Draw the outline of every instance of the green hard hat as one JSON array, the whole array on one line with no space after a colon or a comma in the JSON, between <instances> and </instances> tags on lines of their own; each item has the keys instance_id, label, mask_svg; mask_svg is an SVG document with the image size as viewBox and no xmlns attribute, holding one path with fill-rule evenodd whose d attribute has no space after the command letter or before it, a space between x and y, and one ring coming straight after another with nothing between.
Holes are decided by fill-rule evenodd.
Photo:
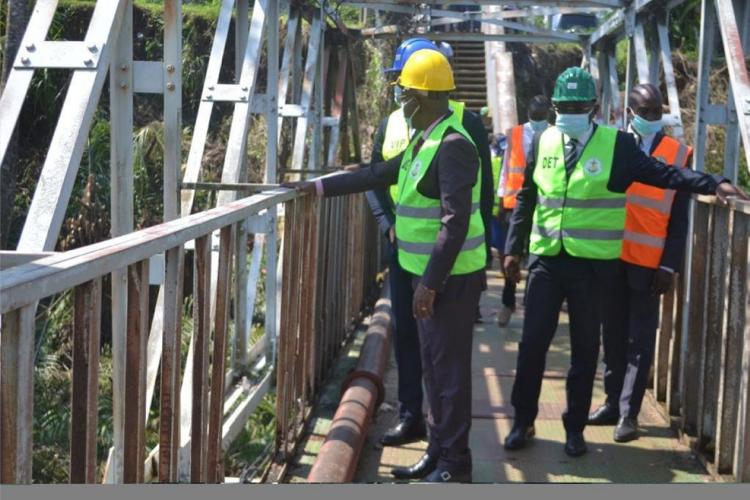
<instances>
[{"instance_id":1,"label":"green hard hat","mask_svg":"<svg viewBox=\"0 0 750 500\"><path fill-rule=\"evenodd\" d=\"M569 101L586 102L596 100L596 86L593 78L591 74L585 70L579 67L570 67L560 74L556 81L552 98L552 102L560 102Z\"/></svg>"}]
</instances>

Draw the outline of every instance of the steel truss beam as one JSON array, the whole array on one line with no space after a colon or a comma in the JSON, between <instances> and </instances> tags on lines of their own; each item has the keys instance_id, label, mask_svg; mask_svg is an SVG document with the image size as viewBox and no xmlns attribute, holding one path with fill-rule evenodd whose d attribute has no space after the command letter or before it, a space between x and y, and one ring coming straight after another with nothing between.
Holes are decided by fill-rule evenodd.
<instances>
[{"instance_id":1,"label":"steel truss beam","mask_svg":"<svg viewBox=\"0 0 750 500\"><path fill-rule=\"evenodd\" d=\"M356 0L356 2L345 2L364 6L377 5L386 5L390 4L397 5L416 5L425 4L429 6L442 6L458 4L465 5L513 5L517 7L533 6L552 7L596 7L617 8L624 7L627 2L623 0L528 0L509 1L489 0L453 0L434 2L426 2L422 0Z\"/></svg>"}]
</instances>

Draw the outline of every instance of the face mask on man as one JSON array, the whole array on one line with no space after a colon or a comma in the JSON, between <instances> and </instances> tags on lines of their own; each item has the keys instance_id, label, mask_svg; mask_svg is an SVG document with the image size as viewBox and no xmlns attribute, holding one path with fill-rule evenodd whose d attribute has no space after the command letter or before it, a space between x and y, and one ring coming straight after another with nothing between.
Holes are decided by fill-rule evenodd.
<instances>
[{"instance_id":1,"label":"face mask on man","mask_svg":"<svg viewBox=\"0 0 750 500\"><path fill-rule=\"evenodd\" d=\"M421 106L421 105L417 104L417 105L412 113L407 117L405 117L407 125L408 125L409 129L414 129L413 123L413 119L419 110ZM417 99L415 98L411 98L415 100Z\"/></svg>"},{"instance_id":2,"label":"face mask on man","mask_svg":"<svg viewBox=\"0 0 750 500\"><path fill-rule=\"evenodd\" d=\"M634 115L634 117L631 124L636 133L643 137L649 136L658 132L663 128L662 120L649 121L638 115Z\"/></svg>"},{"instance_id":3,"label":"face mask on man","mask_svg":"<svg viewBox=\"0 0 750 500\"><path fill-rule=\"evenodd\" d=\"M397 106L402 106L402 101L401 101L403 90L400 86L396 85L395 87L394 85L394 101Z\"/></svg>"},{"instance_id":4,"label":"face mask on man","mask_svg":"<svg viewBox=\"0 0 750 500\"><path fill-rule=\"evenodd\" d=\"M539 121L529 119L529 123L533 131L538 132L544 131L548 126L548 124L547 120L539 120Z\"/></svg>"},{"instance_id":5,"label":"face mask on man","mask_svg":"<svg viewBox=\"0 0 750 500\"><path fill-rule=\"evenodd\" d=\"M591 119L591 113L575 114L561 113L557 113L556 118L556 127L564 134L574 139L578 139L590 127Z\"/></svg>"}]
</instances>

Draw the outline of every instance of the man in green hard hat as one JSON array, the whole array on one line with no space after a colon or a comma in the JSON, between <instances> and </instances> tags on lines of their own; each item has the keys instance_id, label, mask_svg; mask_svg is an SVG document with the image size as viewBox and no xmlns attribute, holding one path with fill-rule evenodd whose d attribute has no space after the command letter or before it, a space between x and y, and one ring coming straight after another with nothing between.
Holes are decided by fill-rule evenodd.
<instances>
[{"instance_id":1,"label":"man in green hard hat","mask_svg":"<svg viewBox=\"0 0 750 500\"><path fill-rule=\"evenodd\" d=\"M508 279L519 281L521 256L528 250L530 256L525 315L512 395L515 414L513 427L505 442L505 449L522 449L533 435L547 351L557 328L560 308L564 299L568 304L571 356L566 385L567 408L562 417L566 433L565 452L570 456L582 456L587 450L583 434L589 412L599 349L601 300L607 300L608 283L617 276L625 221L625 191L635 181L658 187L703 194L716 194L723 203L730 196L747 197L724 178L700 173L684 168L671 168L644 153L637 145L632 135L591 121L597 110L596 87L592 76L580 67L566 69L557 79L552 99L556 114L556 125L535 136L527 162L524 180L512 215L506 244L504 265Z\"/></svg>"}]
</instances>

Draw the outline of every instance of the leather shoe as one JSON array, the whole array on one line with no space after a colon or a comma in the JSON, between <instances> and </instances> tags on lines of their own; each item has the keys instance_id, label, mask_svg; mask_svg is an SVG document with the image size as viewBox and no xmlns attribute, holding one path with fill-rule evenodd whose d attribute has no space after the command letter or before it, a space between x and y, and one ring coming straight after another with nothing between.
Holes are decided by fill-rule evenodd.
<instances>
[{"instance_id":1,"label":"leather shoe","mask_svg":"<svg viewBox=\"0 0 750 500\"><path fill-rule=\"evenodd\" d=\"M514 425L504 442L505 449L512 450L516 450L524 448L528 440L532 438L535 434L535 430L534 426Z\"/></svg>"},{"instance_id":2,"label":"leather shoe","mask_svg":"<svg viewBox=\"0 0 750 500\"><path fill-rule=\"evenodd\" d=\"M614 425L617 423L619 415L617 410L608 404L606 402L588 416L587 425Z\"/></svg>"},{"instance_id":3,"label":"leather shoe","mask_svg":"<svg viewBox=\"0 0 750 500\"><path fill-rule=\"evenodd\" d=\"M380 440L383 445L388 446L397 446L422 439L426 437L426 428L423 420L417 421L409 418L401 420L393 427L387 430Z\"/></svg>"},{"instance_id":4,"label":"leather shoe","mask_svg":"<svg viewBox=\"0 0 750 500\"><path fill-rule=\"evenodd\" d=\"M634 440L639 437L637 420L631 417L623 416L619 420L614 430L614 441L619 442L626 442Z\"/></svg>"},{"instance_id":5,"label":"leather shoe","mask_svg":"<svg viewBox=\"0 0 750 500\"><path fill-rule=\"evenodd\" d=\"M571 432L566 435L565 453L572 457L576 457L584 455L587 451L587 447L582 432Z\"/></svg>"},{"instance_id":6,"label":"leather shoe","mask_svg":"<svg viewBox=\"0 0 750 500\"><path fill-rule=\"evenodd\" d=\"M424 479L424 482L433 483L472 483L472 476L471 472L455 473L445 470L437 468Z\"/></svg>"},{"instance_id":7,"label":"leather shoe","mask_svg":"<svg viewBox=\"0 0 750 500\"><path fill-rule=\"evenodd\" d=\"M409 467L396 467L391 470L391 474L398 479L422 479L429 475L436 470L438 460L437 456L433 457L425 453L417 463Z\"/></svg>"}]
</instances>

